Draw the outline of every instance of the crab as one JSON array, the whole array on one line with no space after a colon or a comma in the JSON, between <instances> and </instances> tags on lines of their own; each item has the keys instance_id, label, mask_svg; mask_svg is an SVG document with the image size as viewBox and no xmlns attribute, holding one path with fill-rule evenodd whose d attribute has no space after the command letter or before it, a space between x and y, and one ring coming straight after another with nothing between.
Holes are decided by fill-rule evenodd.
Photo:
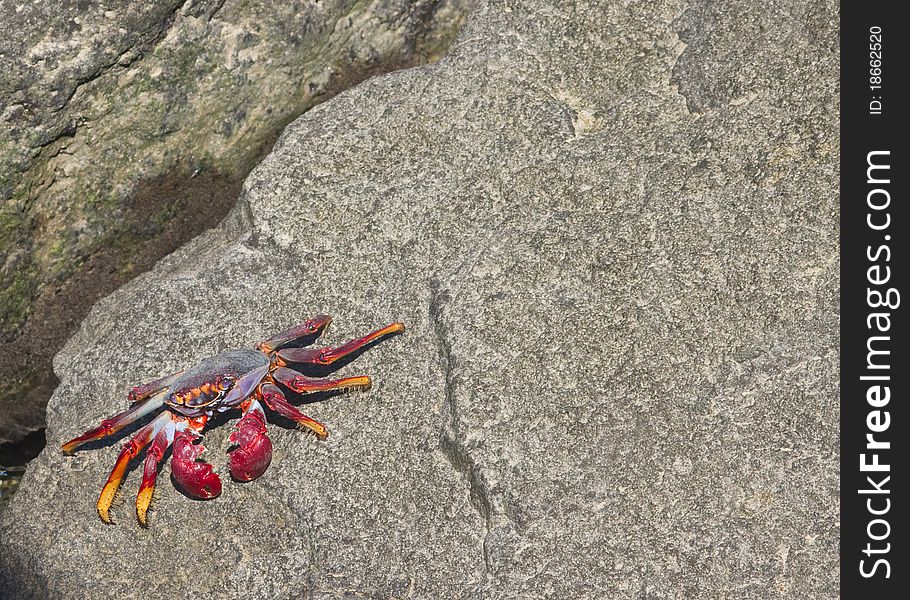
<instances>
[{"instance_id":1,"label":"crab","mask_svg":"<svg viewBox=\"0 0 910 600\"><path fill-rule=\"evenodd\" d=\"M172 446L171 475L178 488L191 498L210 499L221 495L221 480L210 465L198 458L205 449L200 443L203 429L214 414L240 408L242 415L228 439L235 448L229 451L229 470L233 479L240 482L252 481L264 473L271 462L272 444L267 432L266 408L297 423L323 440L329 435L325 426L301 413L285 396L284 388L299 394L318 392L366 390L372 386L368 375L333 379L318 376L351 360L379 340L404 331L403 323L394 323L336 347L303 347L321 336L331 321L329 315L320 315L284 331L257 345L254 350L240 349L229 350L204 360L190 368L133 388L128 395L131 408L101 421L100 425L63 444L62 451L70 455L81 445L110 436L149 415L158 412L156 417L136 431L123 447L97 501L97 512L103 522L113 523L110 508L130 462L147 447L136 505L137 518L142 527L148 527L148 512L160 464L167 450ZM294 369L311 372L312 378Z\"/></svg>"}]
</instances>

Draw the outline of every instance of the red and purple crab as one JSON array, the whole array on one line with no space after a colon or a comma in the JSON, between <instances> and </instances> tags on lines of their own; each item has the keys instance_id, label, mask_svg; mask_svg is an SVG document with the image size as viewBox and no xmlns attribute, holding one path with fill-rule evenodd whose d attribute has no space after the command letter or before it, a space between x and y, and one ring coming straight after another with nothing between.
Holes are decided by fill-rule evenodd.
<instances>
[{"instance_id":1,"label":"red and purple crab","mask_svg":"<svg viewBox=\"0 0 910 600\"><path fill-rule=\"evenodd\" d=\"M136 457L148 446L136 506L139 523L147 527L147 515L161 459L172 444L171 472L173 479L187 495L200 499L215 498L221 493L221 480L209 464L197 459L205 449L200 443L202 432L212 414L239 408L243 414L229 440L237 447L229 452L229 471L237 481L251 481L264 473L271 461L272 445L267 433L266 408L294 421L324 439L328 436L324 425L304 415L286 399L282 387L300 394L315 392L365 390L372 385L368 376L331 379L307 376L293 369L324 369L344 359L352 359L361 351L384 337L405 331L403 323L394 323L336 347L310 348L301 346L320 337L331 321L331 316L321 315L280 333L251 350L243 349L230 350L204 360L191 368L133 388L127 397L133 405L127 410L102 421L99 426L64 444L62 450L69 454L82 444L112 435L132 423L162 408L160 414L136 432L124 445L97 502L98 514L104 522L111 523L110 507L131 459Z\"/></svg>"}]
</instances>

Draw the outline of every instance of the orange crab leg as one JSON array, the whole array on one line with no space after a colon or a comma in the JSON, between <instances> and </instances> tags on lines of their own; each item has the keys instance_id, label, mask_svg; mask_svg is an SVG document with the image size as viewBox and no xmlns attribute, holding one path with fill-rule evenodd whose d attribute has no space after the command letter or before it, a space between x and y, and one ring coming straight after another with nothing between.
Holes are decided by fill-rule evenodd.
<instances>
[{"instance_id":1,"label":"orange crab leg","mask_svg":"<svg viewBox=\"0 0 910 600\"><path fill-rule=\"evenodd\" d=\"M128 425L138 420L164 405L162 395L158 395L137 402L128 409L112 417L102 420L100 425L63 444L62 449L64 453L71 453L82 444L108 436L119 431Z\"/></svg>"},{"instance_id":2,"label":"orange crab leg","mask_svg":"<svg viewBox=\"0 0 910 600\"><path fill-rule=\"evenodd\" d=\"M170 422L172 418L171 413L165 412L140 429L136 433L129 441L125 443L110 474L108 479L102 490L97 503L98 514L105 523L112 523L109 511L115 494L121 483L130 460L136 457L147 446L163 427Z\"/></svg>"},{"instance_id":3,"label":"orange crab leg","mask_svg":"<svg viewBox=\"0 0 910 600\"><path fill-rule=\"evenodd\" d=\"M272 372L272 378L294 391L301 394L307 393L340 390L345 391L366 390L373 385L369 376L360 376L337 379L317 379L307 377L291 369L284 367L279 367Z\"/></svg>"},{"instance_id":4,"label":"orange crab leg","mask_svg":"<svg viewBox=\"0 0 910 600\"><path fill-rule=\"evenodd\" d=\"M324 365L330 365L338 360L350 355L374 343L387 336L403 332L405 328L403 323L392 323L365 336L351 340L337 347L311 348L286 348L276 352L280 364L284 365L290 363Z\"/></svg>"},{"instance_id":5,"label":"orange crab leg","mask_svg":"<svg viewBox=\"0 0 910 600\"><path fill-rule=\"evenodd\" d=\"M321 423L305 415L287 401L284 395L278 387L272 384L263 384L260 388L260 394L264 402L268 408L294 421L300 425L309 429L315 433L320 439L325 440L328 435L326 427Z\"/></svg>"}]
</instances>

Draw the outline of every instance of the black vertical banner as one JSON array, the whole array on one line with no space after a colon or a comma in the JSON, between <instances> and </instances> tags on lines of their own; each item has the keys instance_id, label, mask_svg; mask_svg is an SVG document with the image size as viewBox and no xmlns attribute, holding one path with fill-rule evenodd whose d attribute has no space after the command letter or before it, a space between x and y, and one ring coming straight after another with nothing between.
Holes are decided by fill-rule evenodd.
<instances>
[{"instance_id":1,"label":"black vertical banner","mask_svg":"<svg viewBox=\"0 0 910 600\"><path fill-rule=\"evenodd\" d=\"M907 40L910 36L906 21L898 16L898 2L847 2L841 6L841 456L841 581L843 598L906 598L910 585L907 524L908 494L899 492L910 484L906 455L910 430L906 405L910 399L910 366L907 349L910 344L905 303L910 301L907 248L910 229L907 210L908 142L903 115L910 107L905 81L910 63Z\"/></svg>"}]
</instances>

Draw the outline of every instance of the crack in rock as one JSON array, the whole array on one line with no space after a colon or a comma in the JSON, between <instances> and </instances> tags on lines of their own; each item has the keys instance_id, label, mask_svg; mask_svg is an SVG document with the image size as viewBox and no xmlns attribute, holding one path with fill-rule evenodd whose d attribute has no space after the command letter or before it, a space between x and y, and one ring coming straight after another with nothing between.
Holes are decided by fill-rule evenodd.
<instances>
[{"instance_id":1,"label":"crack in rock","mask_svg":"<svg viewBox=\"0 0 910 600\"><path fill-rule=\"evenodd\" d=\"M128 68L154 50L157 45L164 39L173 27L183 6L181 2L176 2L164 19L140 35L136 43L127 47L112 60L97 66L94 71L81 78L76 78L74 87L65 96L59 106L54 108L52 112L59 112L68 106L81 89L107 74L114 68Z\"/></svg>"},{"instance_id":2,"label":"crack in rock","mask_svg":"<svg viewBox=\"0 0 910 600\"><path fill-rule=\"evenodd\" d=\"M431 296L429 312L433 330L437 339L440 362L446 379L445 386L445 399L443 407L444 422L441 427L440 446L441 453L452 466L467 482L470 503L484 523L484 532L481 550L483 561L482 579L489 582L493 571L489 545L489 540L492 528L493 503L489 486L479 465L469 451L458 408L455 391L458 381L456 370L457 362L452 349L451 336L443 316L444 306L451 300L448 291L442 289L437 280L430 280Z\"/></svg>"}]
</instances>

